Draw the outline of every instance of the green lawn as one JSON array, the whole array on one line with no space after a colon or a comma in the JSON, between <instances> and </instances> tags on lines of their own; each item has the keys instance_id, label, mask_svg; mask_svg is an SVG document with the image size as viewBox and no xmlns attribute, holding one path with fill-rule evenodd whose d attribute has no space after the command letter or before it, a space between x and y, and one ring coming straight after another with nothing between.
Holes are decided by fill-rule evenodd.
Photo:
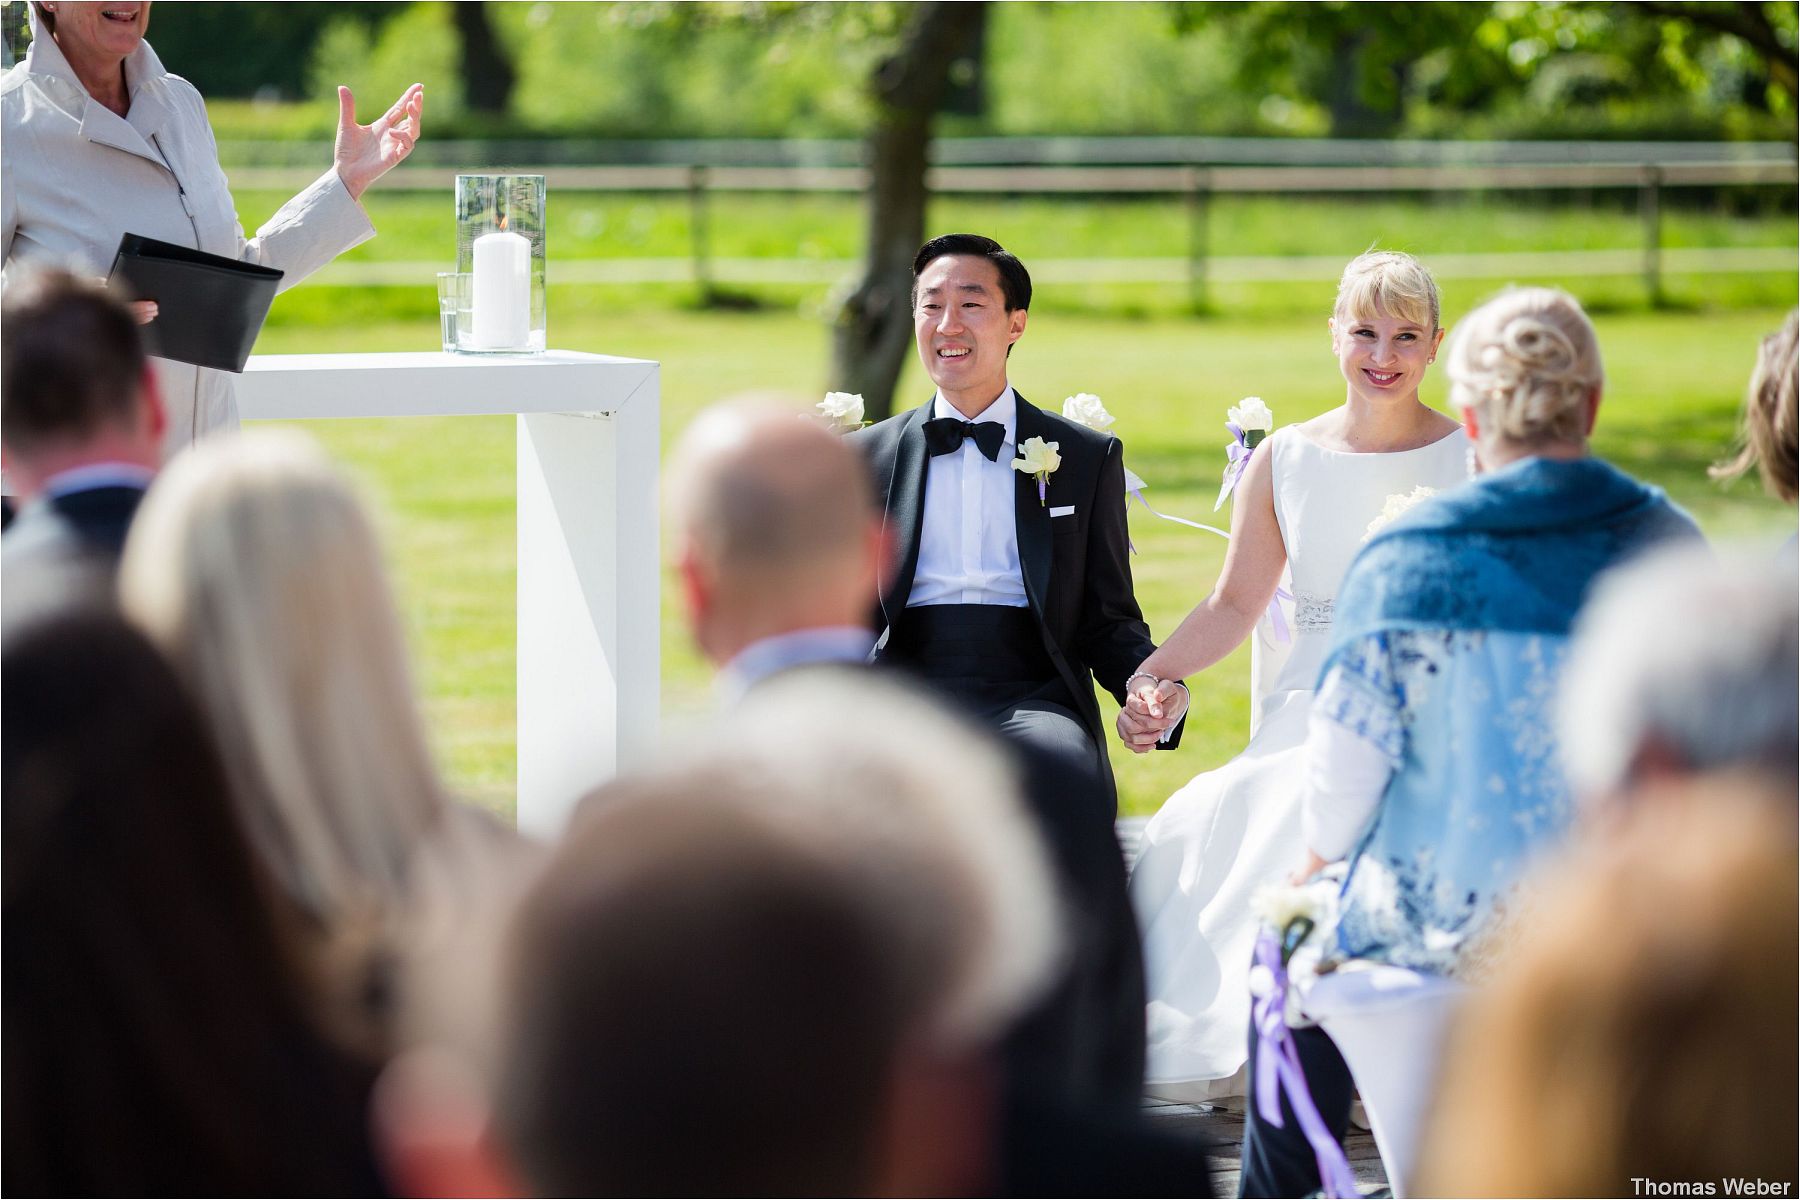
<instances>
[{"instance_id":1,"label":"green lawn","mask_svg":"<svg viewBox=\"0 0 1800 1200\"><path fill-rule=\"evenodd\" d=\"M1222 195L1211 200L1207 212L1207 246L1221 255L1303 255L1351 253L1373 241L1426 256L1436 253L1632 249L1643 244L1633 193L1600 192L1584 203L1565 196L1459 195L1408 197ZM995 237L1024 258L1184 257L1190 249L1190 213L1180 197L946 197L933 199L930 225L935 229L979 229ZM860 258L865 215L863 198L848 194L712 193L709 202L708 240L714 256L849 259ZM557 192L548 201L548 245L554 258L681 257L691 253L692 207L684 194ZM1792 187L1747 193L1741 213L1721 205L1695 206L1675 191L1665 200L1661 240L1665 247L1796 246ZM431 260L455 255L452 195L383 190L378 184L365 200L381 235L347 254L346 260L394 261ZM243 191L235 197L247 224L274 210L288 197L272 192Z\"/></svg>"},{"instance_id":2,"label":"green lawn","mask_svg":"<svg viewBox=\"0 0 1800 1200\"><path fill-rule=\"evenodd\" d=\"M359 475L381 511L437 744L456 787L499 811L510 812L513 796L514 444L511 418L322 421L307 426ZM1016 385L1032 400L1052 407L1077 390L1099 393L1116 416L1130 466L1150 483L1158 508L1203 520L1216 491L1226 407L1248 393L1263 396L1281 424L1303 419L1342 401L1342 390L1319 317L1133 319L1049 312L1038 313L1014 357ZM1727 450L1758 337L1779 323L1782 309L1600 315L1598 322L1610 374L1597 449L1624 469L1665 486L1715 538L1780 536L1795 529L1793 513L1763 497L1753 479L1722 489L1705 479L1704 466ZM563 347L661 360L665 443L704 404L751 389L784 389L807 403L823 389L825 336L816 319L793 312L700 313L606 302L602 293L557 289L552 298L553 342ZM1126 811L1147 813L1191 774L1224 762L1242 745L1247 729L1247 651L1241 650L1194 682L1195 710L1181 751L1141 757L1114 755ZM1223 542L1135 512L1132 517L1138 594L1154 633L1164 634L1209 589L1220 564ZM274 324L259 343L261 353L430 349L437 334L429 310L415 320L336 325ZM672 589L664 587L664 716L691 714L708 706L707 671L687 643ZM1464 311L1481 293L1449 288L1449 315ZM902 392L923 397L922 373L909 363ZM1443 381L1433 377L1426 398L1442 405Z\"/></svg>"}]
</instances>

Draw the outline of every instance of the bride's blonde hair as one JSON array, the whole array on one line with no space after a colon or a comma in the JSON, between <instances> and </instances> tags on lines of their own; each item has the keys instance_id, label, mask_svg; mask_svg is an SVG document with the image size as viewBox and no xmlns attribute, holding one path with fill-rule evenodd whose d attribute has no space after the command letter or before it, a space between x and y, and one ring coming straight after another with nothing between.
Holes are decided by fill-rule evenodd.
<instances>
[{"instance_id":1,"label":"bride's blonde hair","mask_svg":"<svg viewBox=\"0 0 1800 1200\"><path fill-rule=\"evenodd\" d=\"M1485 303L1461 321L1448 342L1446 370L1451 383L1450 399L1457 408L1475 411L1484 439L1492 437L1523 446L1584 442L1587 432L1587 400L1605 381L1595 327L1574 297L1556 288L1515 286Z\"/></svg>"},{"instance_id":2,"label":"bride's blonde hair","mask_svg":"<svg viewBox=\"0 0 1800 1200\"><path fill-rule=\"evenodd\" d=\"M1334 319L1359 318L1384 315L1412 322L1432 333L1439 327L1441 304L1437 285L1425 266L1412 255L1396 251L1370 251L1355 258L1346 266L1340 281L1333 313Z\"/></svg>"}]
</instances>

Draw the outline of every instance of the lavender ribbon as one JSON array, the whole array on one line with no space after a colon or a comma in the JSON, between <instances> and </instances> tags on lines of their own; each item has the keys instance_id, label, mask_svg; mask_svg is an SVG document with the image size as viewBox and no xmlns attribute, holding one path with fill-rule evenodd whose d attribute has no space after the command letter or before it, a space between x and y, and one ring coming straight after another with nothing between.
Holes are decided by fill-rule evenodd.
<instances>
[{"instance_id":1,"label":"lavender ribbon","mask_svg":"<svg viewBox=\"0 0 1800 1200\"><path fill-rule=\"evenodd\" d=\"M1268 607L1267 612L1275 638L1282 643L1290 643L1292 639L1281 606L1283 600L1293 604L1295 598L1293 594L1278 585Z\"/></svg>"},{"instance_id":2,"label":"lavender ribbon","mask_svg":"<svg viewBox=\"0 0 1800 1200\"><path fill-rule=\"evenodd\" d=\"M1227 421L1226 427L1233 437L1226 447L1227 463L1220 492L1214 506L1214 511L1218 510L1230 495L1241 478L1251 454L1251 449L1247 443L1245 431L1234 422Z\"/></svg>"},{"instance_id":3,"label":"lavender ribbon","mask_svg":"<svg viewBox=\"0 0 1800 1200\"><path fill-rule=\"evenodd\" d=\"M1292 638L1281 605L1282 600L1292 603L1295 597L1284 588L1278 586L1269 604L1267 612L1275 638L1284 644L1291 642ZM1161 512L1148 504L1141 489L1130 489L1129 495L1134 498L1154 516L1195 529L1209 532L1229 540L1231 534L1216 527ZM1135 546L1128 537L1128 545L1132 553L1136 553Z\"/></svg>"},{"instance_id":4,"label":"lavender ribbon","mask_svg":"<svg viewBox=\"0 0 1800 1200\"><path fill-rule=\"evenodd\" d=\"M1228 532L1215 527L1160 512L1148 504L1141 489L1131 489L1130 494L1153 515L1162 519L1200 530L1210 532L1228 540L1230 536Z\"/></svg>"},{"instance_id":5,"label":"lavender ribbon","mask_svg":"<svg viewBox=\"0 0 1800 1200\"><path fill-rule=\"evenodd\" d=\"M1340 1144L1331 1136L1308 1090L1292 1033L1284 1019L1288 982L1277 936L1271 928L1260 930L1255 949L1255 962L1269 973L1272 982L1268 991L1253 1001L1253 1023L1258 1041L1254 1093L1259 1115L1274 1128L1286 1127L1279 1099L1283 1089L1317 1160L1324 1195L1336 1198L1360 1198L1361 1194Z\"/></svg>"}]
</instances>

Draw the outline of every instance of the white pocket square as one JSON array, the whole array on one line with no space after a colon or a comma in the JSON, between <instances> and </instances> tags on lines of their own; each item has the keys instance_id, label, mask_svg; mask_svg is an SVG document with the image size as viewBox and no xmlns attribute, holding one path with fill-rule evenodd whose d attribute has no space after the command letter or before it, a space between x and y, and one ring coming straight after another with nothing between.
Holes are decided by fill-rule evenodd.
<instances>
[{"instance_id":1,"label":"white pocket square","mask_svg":"<svg viewBox=\"0 0 1800 1200\"><path fill-rule=\"evenodd\" d=\"M1071 505L1067 506L1057 506L1049 508L1049 515L1053 518L1071 516L1075 514L1075 506Z\"/></svg>"}]
</instances>

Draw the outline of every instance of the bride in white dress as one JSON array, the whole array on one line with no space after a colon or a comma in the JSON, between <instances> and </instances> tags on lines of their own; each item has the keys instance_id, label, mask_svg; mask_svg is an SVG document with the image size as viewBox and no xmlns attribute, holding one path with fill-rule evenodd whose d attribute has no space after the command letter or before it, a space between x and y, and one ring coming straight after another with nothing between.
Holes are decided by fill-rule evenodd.
<instances>
[{"instance_id":1,"label":"bride in white dress","mask_svg":"<svg viewBox=\"0 0 1800 1200\"><path fill-rule=\"evenodd\" d=\"M1329 329L1348 393L1344 405L1309 421L1277 430L1256 448L1234 492L1230 545L1218 583L1139 670L1161 679L1190 676L1220 660L1254 631L1251 739L1243 752L1222 768L1199 775L1168 800L1148 824L1130 887L1143 932L1148 1000L1147 1092L1172 1100L1201 1101L1242 1094L1250 1010L1248 979L1257 922L1250 908L1254 892L1291 874L1303 858L1298 779L1312 691L1327 647L1336 587L1386 503L1420 486L1443 491L1467 479L1467 442L1456 422L1419 402L1418 387L1442 337L1437 288L1421 264L1406 254L1373 251L1348 264ZM1279 582L1295 597L1286 640L1279 636L1265 612Z\"/></svg>"}]
</instances>

